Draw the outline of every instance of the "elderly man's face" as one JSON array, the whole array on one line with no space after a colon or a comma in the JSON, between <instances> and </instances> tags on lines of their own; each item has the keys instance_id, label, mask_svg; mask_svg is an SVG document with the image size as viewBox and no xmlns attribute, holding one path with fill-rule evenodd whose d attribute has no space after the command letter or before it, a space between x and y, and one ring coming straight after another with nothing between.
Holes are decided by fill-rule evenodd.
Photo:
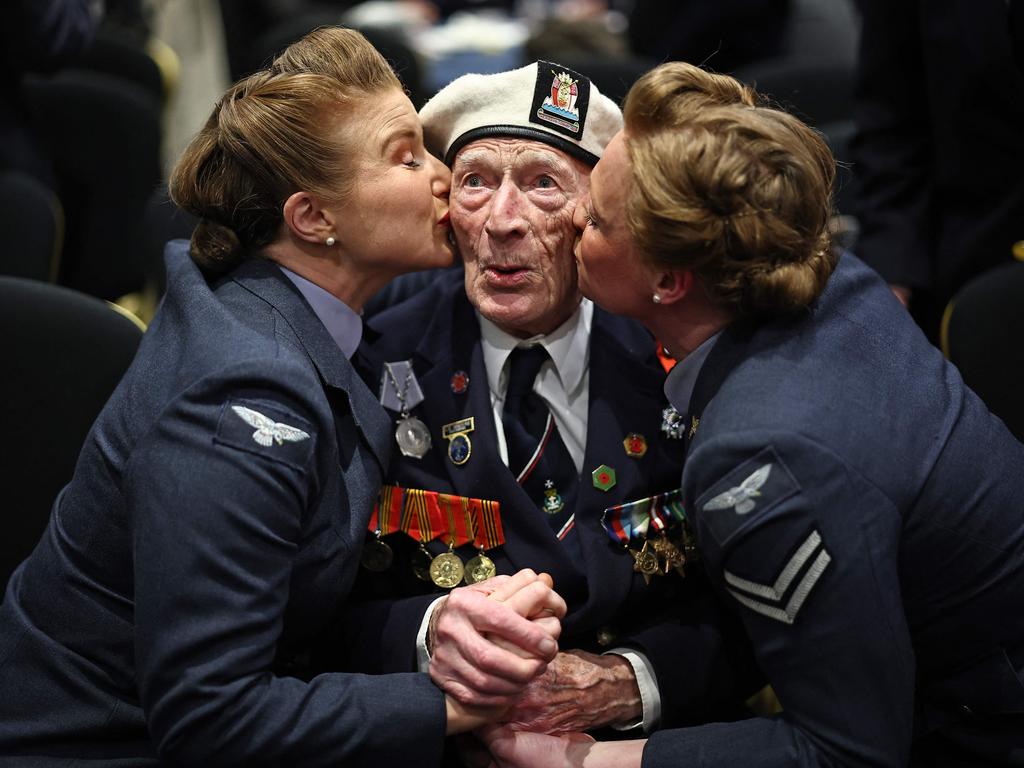
<instances>
[{"instance_id":1,"label":"elderly man's face","mask_svg":"<svg viewBox=\"0 0 1024 768\"><path fill-rule=\"evenodd\" d=\"M552 332L573 314L580 300L573 248L576 233L572 221L575 204L589 189L589 166L544 143L521 139L490 138L474 141L459 151L452 166L451 221L465 266L465 283L468 297L479 312L507 332L523 337Z\"/></svg>"}]
</instances>

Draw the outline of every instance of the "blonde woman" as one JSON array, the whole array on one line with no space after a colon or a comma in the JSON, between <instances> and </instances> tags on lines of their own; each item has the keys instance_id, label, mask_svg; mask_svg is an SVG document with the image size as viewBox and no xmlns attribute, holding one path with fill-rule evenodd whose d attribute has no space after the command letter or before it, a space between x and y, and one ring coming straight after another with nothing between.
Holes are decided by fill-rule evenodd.
<instances>
[{"instance_id":1,"label":"blonde woman","mask_svg":"<svg viewBox=\"0 0 1024 768\"><path fill-rule=\"evenodd\" d=\"M74 478L59 497L40 545L12 576L0 613L0 750L5 765L435 765L445 736L483 721L445 697L426 675L367 676L323 673L312 662L315 640L328 634L353 581L369 515L390 450L390 421L348 362L361 337L361 305L396 273L448 264L448 170L424 150L420 122L394 74L364 38L349 30L319 29L291 47L274 64L231 87L177 165L170 183L174 201L201 219L189 247L169 249L168 292L134 362L87 438ZM564 606L547 583L528 571L487 587L507 602L503 626L526 648L553 645ZM517 657L523 677L540 672L553 652ZM532 623L519 617L540 612L547 617Z\"/></svg>"},{"instance_id":2,"label":"blonde woman","mask_svg":"<svg viewBox=\"0 0 1024 768\"><path fill-rule=\"evenodd\" d=\"M626 99L624 130L610 144L592 174L590 195L576 210L581 291L603 307L640 319L679 359L665 387L687 431L688 449L682 481L686 512L696 531L698 552L719 596L740 618L783 710L778 715L657 733L646 741L601 743L490 729L486 738L499 766L789 766L961 766L1024 765L1024 448L964 385L959 375L925 339L879 277L852 256L831 251L827 231L834 163L820 136L797 119L767 106L736 82L675 62L643 76Z\"/></svg>"}]
</instances>

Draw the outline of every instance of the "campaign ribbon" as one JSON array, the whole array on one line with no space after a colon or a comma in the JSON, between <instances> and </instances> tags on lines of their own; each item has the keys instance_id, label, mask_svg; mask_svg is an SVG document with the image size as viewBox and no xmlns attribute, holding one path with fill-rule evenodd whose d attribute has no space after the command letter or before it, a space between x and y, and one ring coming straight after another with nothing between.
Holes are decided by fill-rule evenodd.
<instances>
[{"instance_id":1,"label":"campaign ribbon","mask_svg":"<svg viewBox=\"0 0 1024 768\"><path fill-rule=\"evenodd\" d=\"M405 499L405 489L397 486L384 485L381 489L377 501L374 505L368 525L368 530L375 534L386 535L399 531Z\"/></svg>"},{"instance_id":2,"label":"campaign ribbon","mask_svg":"<svg viewBox=\"0 0 1024 768\"><path fill-rule=\"evenodd\" d=\"M472 541L478 549L488 550L504 544L505 538L500 513L500 502L391 485L383 485L373 508L367 529L374 534L386 535L400 530L415 540L426 543L444 535L456 548Z\"/></svg>"},{"instance_id":3,"label":"campaign ribbon","mask_svg":"<svg viewBox=\"0 0 1024 768\"><path fill-rule=\"evenodd\" d=\"M629 542L647 538L648 527L653 526L657 532L663 532L676 521L686 520L685 512L682 503L682 491L677 489L672 491L617 505L606 509L602 517L602 525L612 541L628 546Z\"/></svg>"},{"instance_id":4,"label":"campaign ribbon","mask_svg":"<svg viewBox=\"0 0 1024 768\"><path fill-rule=\"evenodd\" d=\"M500 514L500 505L497 501L469 498L468 502L475 530L474 544L479 550L486 551L505 544L505 539Z\"/></svg>"}]
</instances>

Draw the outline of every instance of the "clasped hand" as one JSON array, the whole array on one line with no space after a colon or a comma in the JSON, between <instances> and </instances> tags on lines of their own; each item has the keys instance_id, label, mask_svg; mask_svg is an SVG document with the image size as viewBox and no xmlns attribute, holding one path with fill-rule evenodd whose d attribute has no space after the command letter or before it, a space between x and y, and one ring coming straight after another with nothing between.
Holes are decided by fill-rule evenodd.
<instances>
[{"instance_id":1,"label":"clasped hand","mask_svg":"<svg viewBox=\"0 0 1024 768\"><path fill-rule=\"evenodd\" d=\"M427 644L431 654L429 671L433 682L458 703L467 707L509 708L531 680L542 674L557 654L562 617L566 614L566 603L554 590L550 576L525 569L512 576L498 576L477 584L453 590L434 610L428 632Z\"/></svg>"},{"instance_id":2,"label":"clasped hand","mask_svg":"<svg viewBox=\"0 0 1024 768\"><path fill-rule=\"evenodd\" d=\"M450 721L449 734L470 729L484 722L503 722L518 730L557 734L580 731L638 719L642 711L639 693L631 665L620 656L599 656L581 651L558 652L558 641L566 608L564 600L554 591L551 577L525 569L512 576L498 576L478 584L453 590L433 611L426 641L431 654L430 677L448 696Z\"/></svg>"}]
</instances>

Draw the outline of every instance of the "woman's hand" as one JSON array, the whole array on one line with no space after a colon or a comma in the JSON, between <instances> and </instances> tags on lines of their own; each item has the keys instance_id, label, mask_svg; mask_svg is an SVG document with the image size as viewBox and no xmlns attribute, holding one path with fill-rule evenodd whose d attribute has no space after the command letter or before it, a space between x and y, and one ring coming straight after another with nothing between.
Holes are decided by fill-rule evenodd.
<instances>
[{"instance_id":1,"label":"woman's hand","mask_svg":"<svg viewBox=\"0 0 1024 768\"><path fill-rule=\"evenodd\" d=\"M490 726L478 730L477 735L490 753L495 768L583 768L587 756L596 745L592 737L579 733L556 736L511 730L505 727Z\"/></svg>"},{"instance_id":2,"label":"woman's hand","mask_svg":"<svg viewBox=\"0 0 1024 768\"><path fill-rule=\"evenodd\" d=\"M589 736L578 733L556 736L512 730L506 727L488 726L475 732L491 754L494 768L640 768L645 740L606 742L596 742Z\"/></svg>"}]
</instances>

